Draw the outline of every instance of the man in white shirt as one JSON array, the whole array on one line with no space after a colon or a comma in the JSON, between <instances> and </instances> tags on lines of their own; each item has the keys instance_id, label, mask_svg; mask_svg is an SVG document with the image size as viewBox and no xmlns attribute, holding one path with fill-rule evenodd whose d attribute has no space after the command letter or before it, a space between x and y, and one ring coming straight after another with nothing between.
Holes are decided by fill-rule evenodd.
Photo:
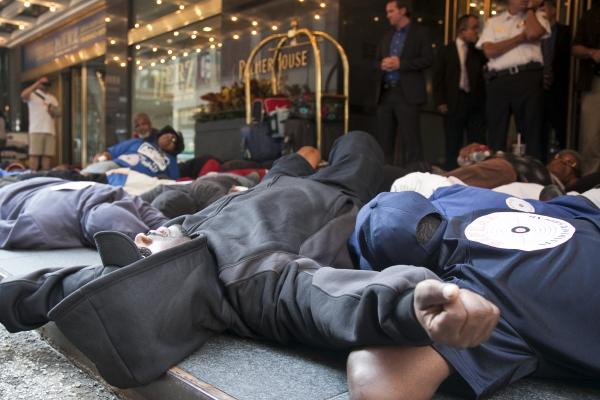
<instances>
[{"instance_id":1,"label":"man in white shirt","mask_svg":"<svg viewBox=\"0 0 600 400\"><path fill-rule=\"evenodd\" d=\"M551 29L548 21L543 13L539 10L542 0L508 0L508 10L488 20L477 44L478 48L482 49L489 60L486 74L488 138L488 145L495 150L505 150L510 114L514 113L517 129L522 135L528 154L540 158L542 154L541 134L542 130L543 95L543 57L541 47L541 39L547 38Z\"/></svg>"},{"instance_id":2,"label":"man in white shirt","mask_svg":"<svg viewBox=\"0 0 600 400\"><path fill-rule=\"evenodd\" d=\"M49 92L50 83L47 77L42 77L21 92L21 99L28 104L29 114L29 168L34 171L40 169L40 158L41 160L41 167L44 171L50 169L51 163L51 158L55 155L56 149L56 140L55 119L60 116L60 112L57 99Z\"/></svg>"}]
</instances>

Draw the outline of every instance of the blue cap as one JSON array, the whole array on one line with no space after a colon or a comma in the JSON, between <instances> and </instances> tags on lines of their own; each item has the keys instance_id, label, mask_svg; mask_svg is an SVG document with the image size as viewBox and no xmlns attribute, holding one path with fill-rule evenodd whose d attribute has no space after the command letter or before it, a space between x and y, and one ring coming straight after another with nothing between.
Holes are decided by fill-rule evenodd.
<instances>
[{"instance_id":1,"label":"blue cap","mask_svg":"<svg viewBox=\"0 0 600 400\"><path fill-rule=\"evenodd\" d=\"M362 208L358 214L355 231L351 243L361 260L361 268L366 269L380 270L393 265L406 265L425 266L434 261L433 257L437 254L445 224L444 220L439 211L423 196L415 192L398 192L396 193L382 193ZM419 243L417 236L417 228L422 219L431 214L438 214L442 221L432 238L425 243Z\"/></svg>"}]
</instances>

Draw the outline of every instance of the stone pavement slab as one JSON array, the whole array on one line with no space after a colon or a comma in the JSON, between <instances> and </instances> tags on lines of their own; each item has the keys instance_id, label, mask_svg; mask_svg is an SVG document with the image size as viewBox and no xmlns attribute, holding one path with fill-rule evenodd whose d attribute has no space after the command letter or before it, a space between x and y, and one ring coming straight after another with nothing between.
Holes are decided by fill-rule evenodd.
<instances>
[{"instance_id":1,"label":"stone pavement slab","mask_svg":"<svg viewBox=\"0 0 600 400\"><path fill-rule=\"evenodd\" d=\"M205 345L153 383L144 387L126 390L115 390L119 397L129 399L183 400L204 399L291 400L347 400L345 369L345 354L334 353L249 340L227 335L220 335L209 340ZM39 268L97 264L101 261L95 251L88 249L69 249L48 251L0 251L0 275L10 275L26 273ZM600 386L586 387L580 384L526 379L492 396L490 400L519 400L523 399L546 400L552 399L569 400L600 400ZM43 335L64 353L93 374L93 365L67 341L53 324L48 324L42 331ZM37 393L45 384L43 380L35 379L34 375L23 375L23 381L37 382L24 388L24 397L13 398L38 398ZM45 360L29 352L31 357L47 363L34 371L52 371L54 359ZM62 376L58 381L49 379L47 391L59 386ZM434 400L457 400L453 397L438 394ZM30 342L32 347L43 347L43 343ZM0 385L0 398L4 398L2 394L7 388ZM3 356L2 342L0 342L0 360ZM24 365L29 365L29 359L19 361ZM92 385L92 393L105 393L96 391L96 386ZM77 376L79 372L68 372Z\"/></svg>"}]
</instances>

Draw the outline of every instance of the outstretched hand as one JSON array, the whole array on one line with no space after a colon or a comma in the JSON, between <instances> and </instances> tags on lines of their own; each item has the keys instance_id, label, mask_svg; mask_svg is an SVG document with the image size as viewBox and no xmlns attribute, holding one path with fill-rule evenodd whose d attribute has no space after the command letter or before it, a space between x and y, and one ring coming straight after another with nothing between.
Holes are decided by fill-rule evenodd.
<instances>
[{"instance_id":1,"label":"outstretched hand","mask_svg":"<svg viewBox=\"0 0 600 400\"><path fill-rule=\"evenodd\" d=\"M460 289L457 285L445 283L435 280L424 280L417 285L414 292L414 309L419 322L433 341L451 346L464 348L476 346L489 338L498 321L500 313L498 308L493 304L479 295L466 289Z\"/></svg>"}]
</instances>

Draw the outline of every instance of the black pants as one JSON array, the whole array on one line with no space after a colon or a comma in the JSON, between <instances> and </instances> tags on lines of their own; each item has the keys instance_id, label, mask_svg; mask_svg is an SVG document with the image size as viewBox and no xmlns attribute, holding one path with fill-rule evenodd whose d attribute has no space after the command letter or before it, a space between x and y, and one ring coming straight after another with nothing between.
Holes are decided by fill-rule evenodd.
<instances>
[{"instance_id":1,"label":"black pants","mask_svg":"<svg viewBox=\"0 0 600 400\"><path fill-rule=\"evenodd\" d=\"M360 204L365 204L378 194L383 178L383 154L380 147L369 133L358 131L352 131L342 136L335 141L328 157L329 166L316 171L300 156L296 152L279 158L262 181L265 182L272 177L279 175L302 177L340 188L347 194L356 197Z\"/></svg>"},{"instance_id":2,"label":"black pants","mask_svg":"<svg viewBox=\"0 0 600 400\"><path fill-rule=\"evenodd\" d=\"M444 118L445 133L446 137L445 148L446 150L445 155L446 169L451 170L457 167L457 159L459 151L465 144L464 136L466 132L466 143L486 143L485 130L485 116L484 99L475 97L460 90L456 103Z\"/></svg>"},{"instance_id":3,"label":"black pants","mask_svg":"<svg viewBox=\"0 0 600 400\"><path fill-rule=\"evenodd\" d=\"M522 134L522 142L527 145L526 153L539 159L542 153L541 139L543 103L542 68L538 70L526 70L514 75L509 75L492 79L487 82L487 105L488 145L495 150L506 150L509 121L512 112L515 117L517 131Z\"/></svg>"},{"instance_id":4,"label":"black pants","mask_svg":"<svg viewBox=\"0 0 600 400\"><path fill-rule=\"evenodd\" d=\"M554 139L558 142L560 149L566 149L567 131L567 118L568 108L567 95L551 88L552 89L544 91L544 98L543 121L541 142L543 146L542 161L548 161L546 158L550 142L552 138L551 130L554 130Z\"/></svg>"},{"instance_id":5,"label":"black pants","mask_svg":"<svg viewBox=\"0 0 600 400\"><path fill-rule=\"evenodd\" d=\"M424 161L423 154L420 129L420 104L411 104L401 87L395 87L383 91L377 112L377 139L384 152L386 164L397 165L407 165L413 162Z\"/></svg>"}]
</instances>

